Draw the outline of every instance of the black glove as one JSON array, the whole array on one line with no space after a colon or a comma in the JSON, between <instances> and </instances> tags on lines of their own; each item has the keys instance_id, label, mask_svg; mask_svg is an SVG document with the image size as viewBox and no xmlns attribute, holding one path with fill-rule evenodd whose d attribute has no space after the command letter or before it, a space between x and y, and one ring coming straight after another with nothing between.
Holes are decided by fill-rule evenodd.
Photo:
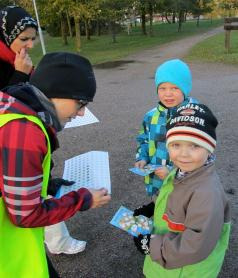
<instances>
[{"instance_id":1,"label":"black glove","mask_svg":"<svg viewBox=\"0 0 238 278\"><path fill-rule=\"evenodd\" d=\"M136 247L142 254L146 255L150 254L149 248L150 246L150 240L151 234L148 234L144 235L140 234L138 237L134 237L134 242L136 246Z\"/></svg>"},{"instance_id":2,"label":"black glove","mask_svg":"<svg viewBox=\"0 0 238 278\"><path fill-rule=\"evenodd\" d=\"M61 178L54 178L56 179L51 179L49 182L47 192L48 195L55 196L57 192L62 185L67 186L73 185L76 182L72 181L65 180Z\"/></svg>"},{"instance_id":3,"label":"black glove","mask_svg":"<svg viewBox=\"0 0 238 278\"><path fill-rule=\"evenodd\" d=\"M149 218L153 216L154 215L154 211L155 203L153 202L150 203L146 205L142 205L144 206L138 208L134 210L133 216L143 215Z\"/></svg>"}]
</instances>

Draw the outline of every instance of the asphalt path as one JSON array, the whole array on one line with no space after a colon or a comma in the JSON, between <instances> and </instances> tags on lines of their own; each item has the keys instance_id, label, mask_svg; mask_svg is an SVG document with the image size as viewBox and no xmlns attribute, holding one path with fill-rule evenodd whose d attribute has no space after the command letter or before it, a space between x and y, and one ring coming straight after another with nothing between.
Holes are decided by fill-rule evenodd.
<instances>
[{"instance_id":1,"label":"asphalt path","mask_svg":"<svg viewBox=\"0 0 238 278\"><path fill-rule=\"evenodd\" d=\"M108 151L110 158L110 166L112 190L112 202L103 208L91 210L77 214L67 222L71 235L88 243L85 251L75 255L49 255L62 278L137 278L144 277L142 273L144 256L138 253L130 235L108 224L119 207L123 205L131 209L135 208L150 201L146 195L142 178L129 172L128 168L133 167L136 147L135 137L138 132L144 113L156 105L157 101L154 84L154 73L157 66L165 60L175 58L183 58L191 46L204 39L223 30L219 28L209 32L139 52L124 59L120 65L110 64L95 68L95 73L97 81L97 93L94 101L88 108L99 118L100 122L95 124L63 130L59 136L61 148L54 155L55 166L54 175L61 176L64 160L83 153L94 150ZM217 130L218 142L216 163L219 175L226 189L230 190L232 194L227 194L232 206L232 230L230 244L220 276L226 278L238 277L238 243L237 236L238 232L237 223L238 209L236 179L238 169L237 162L237 142L238 132L237 128L238 110L238 68L221 64L189 63L193 74L193 86L192 95L210 107L218 117L219 125Z\"/></svg>"}]
</instances>

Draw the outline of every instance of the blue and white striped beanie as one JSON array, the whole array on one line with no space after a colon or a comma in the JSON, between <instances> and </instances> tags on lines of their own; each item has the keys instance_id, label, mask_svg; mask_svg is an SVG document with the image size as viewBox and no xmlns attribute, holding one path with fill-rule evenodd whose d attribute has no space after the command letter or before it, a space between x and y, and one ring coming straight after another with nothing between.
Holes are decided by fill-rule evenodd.
<instances>
[{"instance_id":1,"label":"blue and white striped beanie","mask_svg":"<svg viewBox=\"0 0 238 278\"><path fill-rule=\"evenodd\" d=\"M192 88L192 77L191 72L187 64L182 61L183 60L177 59L173 59L167 61L162 64L156 69L155 77L156 93L160 84L165 82L169 82L177 86L183 93L186 99L188 97Z\"/></svg>"}]
</instances>

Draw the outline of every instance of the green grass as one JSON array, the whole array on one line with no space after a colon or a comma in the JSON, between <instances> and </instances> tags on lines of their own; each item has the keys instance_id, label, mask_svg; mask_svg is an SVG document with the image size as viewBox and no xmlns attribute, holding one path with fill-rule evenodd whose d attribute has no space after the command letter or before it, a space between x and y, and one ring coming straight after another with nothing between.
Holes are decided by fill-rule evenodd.
<instances>
[{"instance_id":1,"label":"green grass","mask_svg":"<svg viewBox=\"0 0 238 278\"><path fill-rule=\"evenodd\" d=\"M228 54L225 48L225 32L221 34L216 35L205 40L199 43L192 48L186 58L190 61L194 61L215 62L223 63L228 64L234 64L238 65L238 31L232 31L231 34L231 46L230 51Z\"/></svg>"},{"instance_id":2,"label":"green grass","mask_svg":"<svg viewBox=\"0 0 238 278\"><path fill-rule=\"evenodd\" d=\"M117 41L116 43L112 43L111 35L93 36L88 42L82 35L82 47L80 53L82 55L88 57L93 64L97 64L103 62L117 60L122 58L137 51L176 40L203 32L216 27L222 25L222 20L214 20L212 24L209 20L204 20L200 22L200 27L196 27L196 22L194 21L184 23L180 33L177 32L178 24L154 24L154 36L145 36L141 34L141 30L139 26L133 28L132 33L128 36L126 29L116 36ZM51 37L47 35L45 38L46 50L47 52L58 51L63 51L76 52L74 38L69 40L69 45L63 46L61 37ZM35 65L36 65L42 56L41 47L38 43L35 48L31 52L31 56ZM146 31L149 31L148 26Z\"/></svg>"}]
</instances>

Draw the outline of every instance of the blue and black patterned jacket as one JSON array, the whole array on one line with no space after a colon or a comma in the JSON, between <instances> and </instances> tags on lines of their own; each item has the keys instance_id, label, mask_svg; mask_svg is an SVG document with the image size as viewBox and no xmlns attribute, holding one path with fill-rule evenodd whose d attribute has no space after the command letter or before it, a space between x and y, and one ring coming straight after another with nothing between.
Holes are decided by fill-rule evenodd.
<instances>
[{"instance_id":1,"label":"blue and black patterned jacket","mask_svg":"<svg viewBox=\"0 0 238 278\"><path fill-rule=\"evenodd\" d=\"M166 146L166 123L170 120L171 116L178 107L169 108L165 108L160 102L159 105L146 113L143 120L142 126L140 130L139 134L136 139L138 146L136 156L136 161L145 160L148 164L159 165L167 166L169 169L172 168L172 162L170 161L168 152ZM157 193L162 184L164 182L153 173L145 177L145 182L147 194L150 196L152 196ZM198 103L198 100L188 97L181 105L185 105L188 103Z\"/></svg>"}]
</instances>

